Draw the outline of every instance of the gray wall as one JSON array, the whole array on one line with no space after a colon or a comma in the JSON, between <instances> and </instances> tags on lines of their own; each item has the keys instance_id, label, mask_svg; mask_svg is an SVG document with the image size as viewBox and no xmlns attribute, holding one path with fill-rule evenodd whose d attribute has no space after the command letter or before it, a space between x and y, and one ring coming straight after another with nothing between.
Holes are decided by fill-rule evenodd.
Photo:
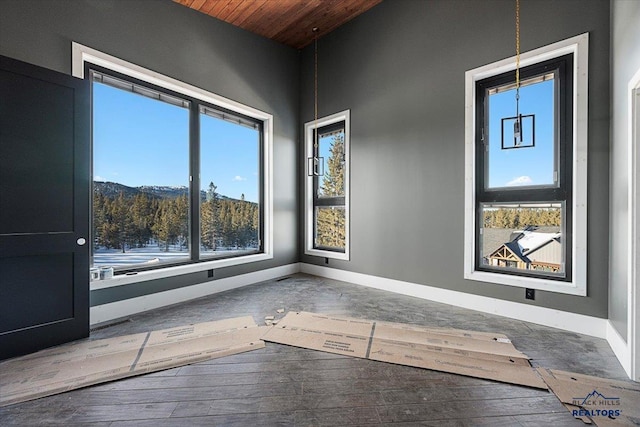
<instances>
[{"instance_id":1,"label":"gray wall","mask_svg":"<svg viewBox=\"0 0 640 427\"><path fill-rule=\"evenodd\" d=\"M581 297L538 291L534 302L524 299L524 289L463 280L464 218L464 71L514 55L514 2L510 0L387 0L319 41L319 116L351 108L351 261L330 261L330 267L600 317L607 318L608 280L609 103L609 0L542 0L521 2L521 47L526 51L586 32L590 32L589 83L588 297ZM301 121L313 119L313 46L303 51L301 75ZM302 262L323 264L324 259L302 255L304 244L300 239Z\"/></svg>"},{"instance_id":2,"label":"gray wall","mask_svg":"<svg viewBox=\"0 0 640 427\"><path fill-rule=\"evenodd\" d=\"M295 50L249 33L167 0L3 0L0 4L0 54L65 73L71 75L71 41L77 42L272 114L274 118L274 223L275 258L268 261L216 270L215 277L220 278L297 262L298 254L295 224L297 219L297 160L299 53ZM91 292L91 305L208 281L207 276L205 272L175 278Z\"/></svg>"},{"instance_id":3,"label":"gray wall","mask_svg":"<svg viewBox=\"0 0 640 427\"><path fill-rule=\"evenodd\" d=\"M387 0L320 41L320 116L350 108L352 112L352 259L348 262L330 260L331 267L606 318L608 306L608 250L609 138L609 2L605 0L522 1L522 50L528 50L585 32L590 32L589 171L589 243L588 298L538 291L536 302L525 301L523 289L463 280L464 71L513 55L513 0ZM302 218L297 209L301 190L303 155L298 149L303 123L313 118L312 47L303 50L301 74L297 52L165 0L82 0L72 1L3 0L0 6L0 54L70 74L72 40L274 114L275 129L275 260L215 271L220 278L298 261L321 264L324 260L302 255ZM129 287L123 294L110 290L92 293L92 305L142 294L207 281L206 272ZM611 309L622 312L622 306L616 302Z\"/></svg>"},{"instance_id":4,"label":"gray wall","mask_svg":"<svg viewBox=\"0 0 640 427\"><path fill-rule=\"evenodd\" d=\"M611 137L610 226L611 230L610 251L610 270L609 317L612 323L625 340L627 336L628 280L628 247L630 236L627 222L629 218L628 197L630 178L628 163L628 83L640 67L640 2L633 0L611 0L612 41L611 64L612 68L611 103Z\"/></svg>"}]
</instances>

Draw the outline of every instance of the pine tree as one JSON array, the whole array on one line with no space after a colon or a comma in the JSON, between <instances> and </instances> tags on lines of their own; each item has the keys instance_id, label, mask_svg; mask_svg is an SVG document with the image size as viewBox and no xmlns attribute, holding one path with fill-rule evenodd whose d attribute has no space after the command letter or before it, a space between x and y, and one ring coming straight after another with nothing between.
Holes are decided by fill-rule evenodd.
<instances>
[{"instance_id":1,"label":"pine tree","mask_svg":"<svg viewBox=\"0 0 640 427\"><path fill-rule=\"evenodd\" d=\"M228 247L235 245L235 239L234 218L235 209L231 200L225 200L220 201L220 213L219 220L221 237L223 244L223 246Z\"/></svg>"},{"instance_id":2,"label":"pine tree","mask_svg":"<svg viewBox=\"0 0 640 427\"><path fill-rule=\"evenodd\" d=\"M187 195L182 195L173 200L172 209L173 207L173 219L175 222L171 225L174 227L175 241L180 247L180 249L187 249L189 245L189 203Z\"/></svg>"},{"instance_id":3,"label":"pine tree","mask_svg":"<svg viewBox=\"0 0 640 427\"><path fill-rule=\"evenodd\" d=\"M134 196L131 201L130 215L132 224L131 227L132 233L130 237L133 244L137 247L143 247L147 245L152 236L151 226L152 227L155 210L154 209L152 200L145 193L141 193Z\"/></svg>"},{"instance_id":4,"label":"pine tree","mask_svg":"<svg viewBox=\"0 0 640 427\"><path fill-rule=\"evenodd\" d=\"M344 135L335 135L330 147L330 155L327 161L327 169L323 177L319 195L323 197L335 197L344 196L344 177Z\"/></svg>"},{"instance_id":5,"label":"pine tree","mask_svg":"<svg viewBox=\"0 0 640 427\"><path fill-rule=\"evenodd\" d=\"M206 201L203 202L201 206L201 242L207 249L216 250L216 240L219 234L219 223L218 212L219 196L216 191L217 189L213 182L210 182L209 187L206 193Z\"/></svg>"},{"instance_id":6,"label":"pine tree","mask_svg":"<svg viewBox=\"0 0 640 427\"><path fill-rule=\"evenodd\" d=\"M129 211L129 206L128 202L125 198L124 193L120 192L117 198L113 200L110 208L111 222L111 235L114 240L112 243L115 247L121 249L122 253L126 253L126 246L130 241L129 237L131 229L131 221Z\"/></svg>"},{"instance_id":7,"label":"pine tree","mask_svg":"<svg viewBox=\"0 0 640 427\"><path fill-rule=\"evenodd\" d=\"M93 224L92 222L93 230L94 246L102 246L106 246L105 240L102 232L106 222L106 216L105 207L106 199L104 195L96 191L95 191L93 195Z\"/></svg>"},{"instance_id":8,"label":"pine tree","mask_svg":"<svg viewBox=\"0 0 640 427\"><path fill-rule=\"evenodd\" d=\"M346 218L344 208L340 207L318 208L316 220L316 245L337 248L346 248ZM327 169L325 172L319 192L319 197L344 197L345 182L344 165L344 135L341 134L334 137L330 147L330 155L327 162Z\"/></svg>"},{"instance_id":9,"label":"pine tree","mask_svg":"<svg viewBox=\"0 0 640 427\"><path fill-rule=\"evenodd\" d=\"M169 224L168 201L163 199L159 204L158 208L155 215L154 222L152 228L155 238L158 242L158 245L164 244L164 251L167 252L169 251L169 243L170 229Z\"/></svg>"},{"instance_id":10,"label":"pine tree","mask_svg":"<svg viewBox=\"0 0 640 427\"><path fill-rule=\"evenodd\" d=\"M168 253L170 244L179 244L181 248L188 245L188 199L185 194L174 199L166 199L161 201L158 211L157 211L153 230L159 242L164 243L164 250Z\"/></svg>"}]
</instances>

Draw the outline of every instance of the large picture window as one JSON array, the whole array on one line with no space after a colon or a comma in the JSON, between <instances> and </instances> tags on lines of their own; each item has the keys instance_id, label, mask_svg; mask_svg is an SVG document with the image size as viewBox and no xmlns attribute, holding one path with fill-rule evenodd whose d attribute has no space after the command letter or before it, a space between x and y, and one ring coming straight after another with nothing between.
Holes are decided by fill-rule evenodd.
<instances>
[{"instance_id":1,"label":"large picture window","mask_svg":"<svg viewBox=\"0 0 640 427\"><path fill-rule=\"evenodd\" d=\"M92 249L92 267L115 267L114 285L205 270L213 277L213 269L271 258L273 249L272 234L271 142L273 129L272 116L181 82L74 43L74 75L90 80L93 122L92 145L93 158ZM110 286L100 279L99 287Z\"/></svg>"},{"instance_id":2,"label":"large picture window","mask_svg":"<svg viewBox=\"0 0 640 427\"><path fill-rule=\"evenodd\" d=\"M262 123L155 87L138 83L121 76L116 77L90 67L92 79L93 129L93 266L113 266L117 272L152 268L164 265L256 253L261 250L261 145ZM199 122L199 132L190 131L191 121ZM194 195L190 190L199 180L199 191ZM199 224L199 232L192 232L194 224Z\"/></svg>"},{"instance_id":3,"label":"large picture window","mask_svg":"<svg viewBox=\"0 0 640 427\"><path fill-rule=\"evenodd\" d=\"M587 34L522 54L518 95L513 57L466 72L466 97L467 111L465 203L465 278L475 280L582 295L586 294L586 226L587 66L588 38Z\"/></svg>"},{"instance_id":4,"label":"large picture window","mask_svg":"<svg viewBox=\"0 0 640 427\"><path fill-rule=\"evenodd\" d=\"M322 256L327 258L348 259L349 227L348 195L349 191L349 160L348 149L349 111L305 124L307 162L306 209L306 254Z\"/></svg>"}]
</instances>

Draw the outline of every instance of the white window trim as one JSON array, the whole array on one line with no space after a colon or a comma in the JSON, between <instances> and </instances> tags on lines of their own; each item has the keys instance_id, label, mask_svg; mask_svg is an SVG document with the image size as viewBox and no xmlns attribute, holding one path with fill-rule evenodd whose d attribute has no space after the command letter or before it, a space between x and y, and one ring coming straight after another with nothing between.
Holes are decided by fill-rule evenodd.
<instances>
[{"instance_id":1,"label":"white window trim","mask_svg":"<svg viewBox=\"0 0 640 427\"><path fill-rule=\"evenodd\" d=\"M142 67L72 41L72 75L79 78L84 79L85 61L157 86L198 99L204 102L230 110L263 121L264 125L264 135L263 147L264 151L263 166L264 170L263 185L264 198L263 202L264 220L263 253L201 262L192 264L169 267L155 270L138 272L134 275L115 276L113 279L91 282L91 289L99 289L144 281L170 277L183 274L194 273L214 269L256 262L273 258L273 115L264 112L183 82Z\"/></svg>"},{"instance_id":2,"label":"white window trim","mask_svg":"<svg viewBox=\"0 0 640 427\"><path fill-rule=\"evenodd\" d=\"M583 296L587 295L587 181L588 107L588 32L574 37L521 54L519 66L524 67L572 53L574 57L573 71L573 177L572 258L572 282L562 282L541 278L525 277L475 270L475 186L475 128L476 82L515 69L515 57L505 59L465 72L465 220L464 279L536 289Z\"/></svg>"},{"instance_id":3,"label":"white window trim","mask_svg":"<svg viewBox=\"0 0 640 427\"><path fill-rule=\"evenodd\" d=\"M350 110L347 110L306 123L304 128L305 142L305 254L307 255L344 260L350 260L350 211L349 207L350 203ZM346 236L345 249L345 253L318 249L314 248L313 236L314 232L313 215L313 177L308 176L307 165L306 159L312 156L314 139L314 130L329 125L340 122L345 122L345 206L345 232Z\"/></svg>"},{"instance_id":4,"label":"white window trim","mask_svg":"<svg viewBox=\"0 0 640 427\"><path fill-rule=\"evenodd\" d=\"M628 199L628 225L629 229L628 250L628 276L627 329L627 335L626 339L629 359L628 368L622 363L630 378L636 381L640 381L640 279L640 189L638 185L640 181L640 149L638 148L640 140L640 120L637 119L640 109L640 68L628 82L628 98L627 139L629 180Z\"/></svg>"}]
</instances>

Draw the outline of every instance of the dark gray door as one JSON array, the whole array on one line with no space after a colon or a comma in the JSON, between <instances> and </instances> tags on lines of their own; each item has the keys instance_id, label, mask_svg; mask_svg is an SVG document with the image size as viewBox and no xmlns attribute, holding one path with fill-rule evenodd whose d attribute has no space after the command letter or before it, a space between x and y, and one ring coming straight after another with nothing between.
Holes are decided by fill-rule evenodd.
<instances>
[{"instance_id":1,"label":"dark gray door","mask_svg":"<svg viewBox=\"0 0 640 427\"><path fill-rule=\"evenodd\" d=\"M89 196L90 192L89 169L89 89L85 81L63 74L0 56L0 360L88 336L89 330Z\"/></svg>"}]
</instances>

